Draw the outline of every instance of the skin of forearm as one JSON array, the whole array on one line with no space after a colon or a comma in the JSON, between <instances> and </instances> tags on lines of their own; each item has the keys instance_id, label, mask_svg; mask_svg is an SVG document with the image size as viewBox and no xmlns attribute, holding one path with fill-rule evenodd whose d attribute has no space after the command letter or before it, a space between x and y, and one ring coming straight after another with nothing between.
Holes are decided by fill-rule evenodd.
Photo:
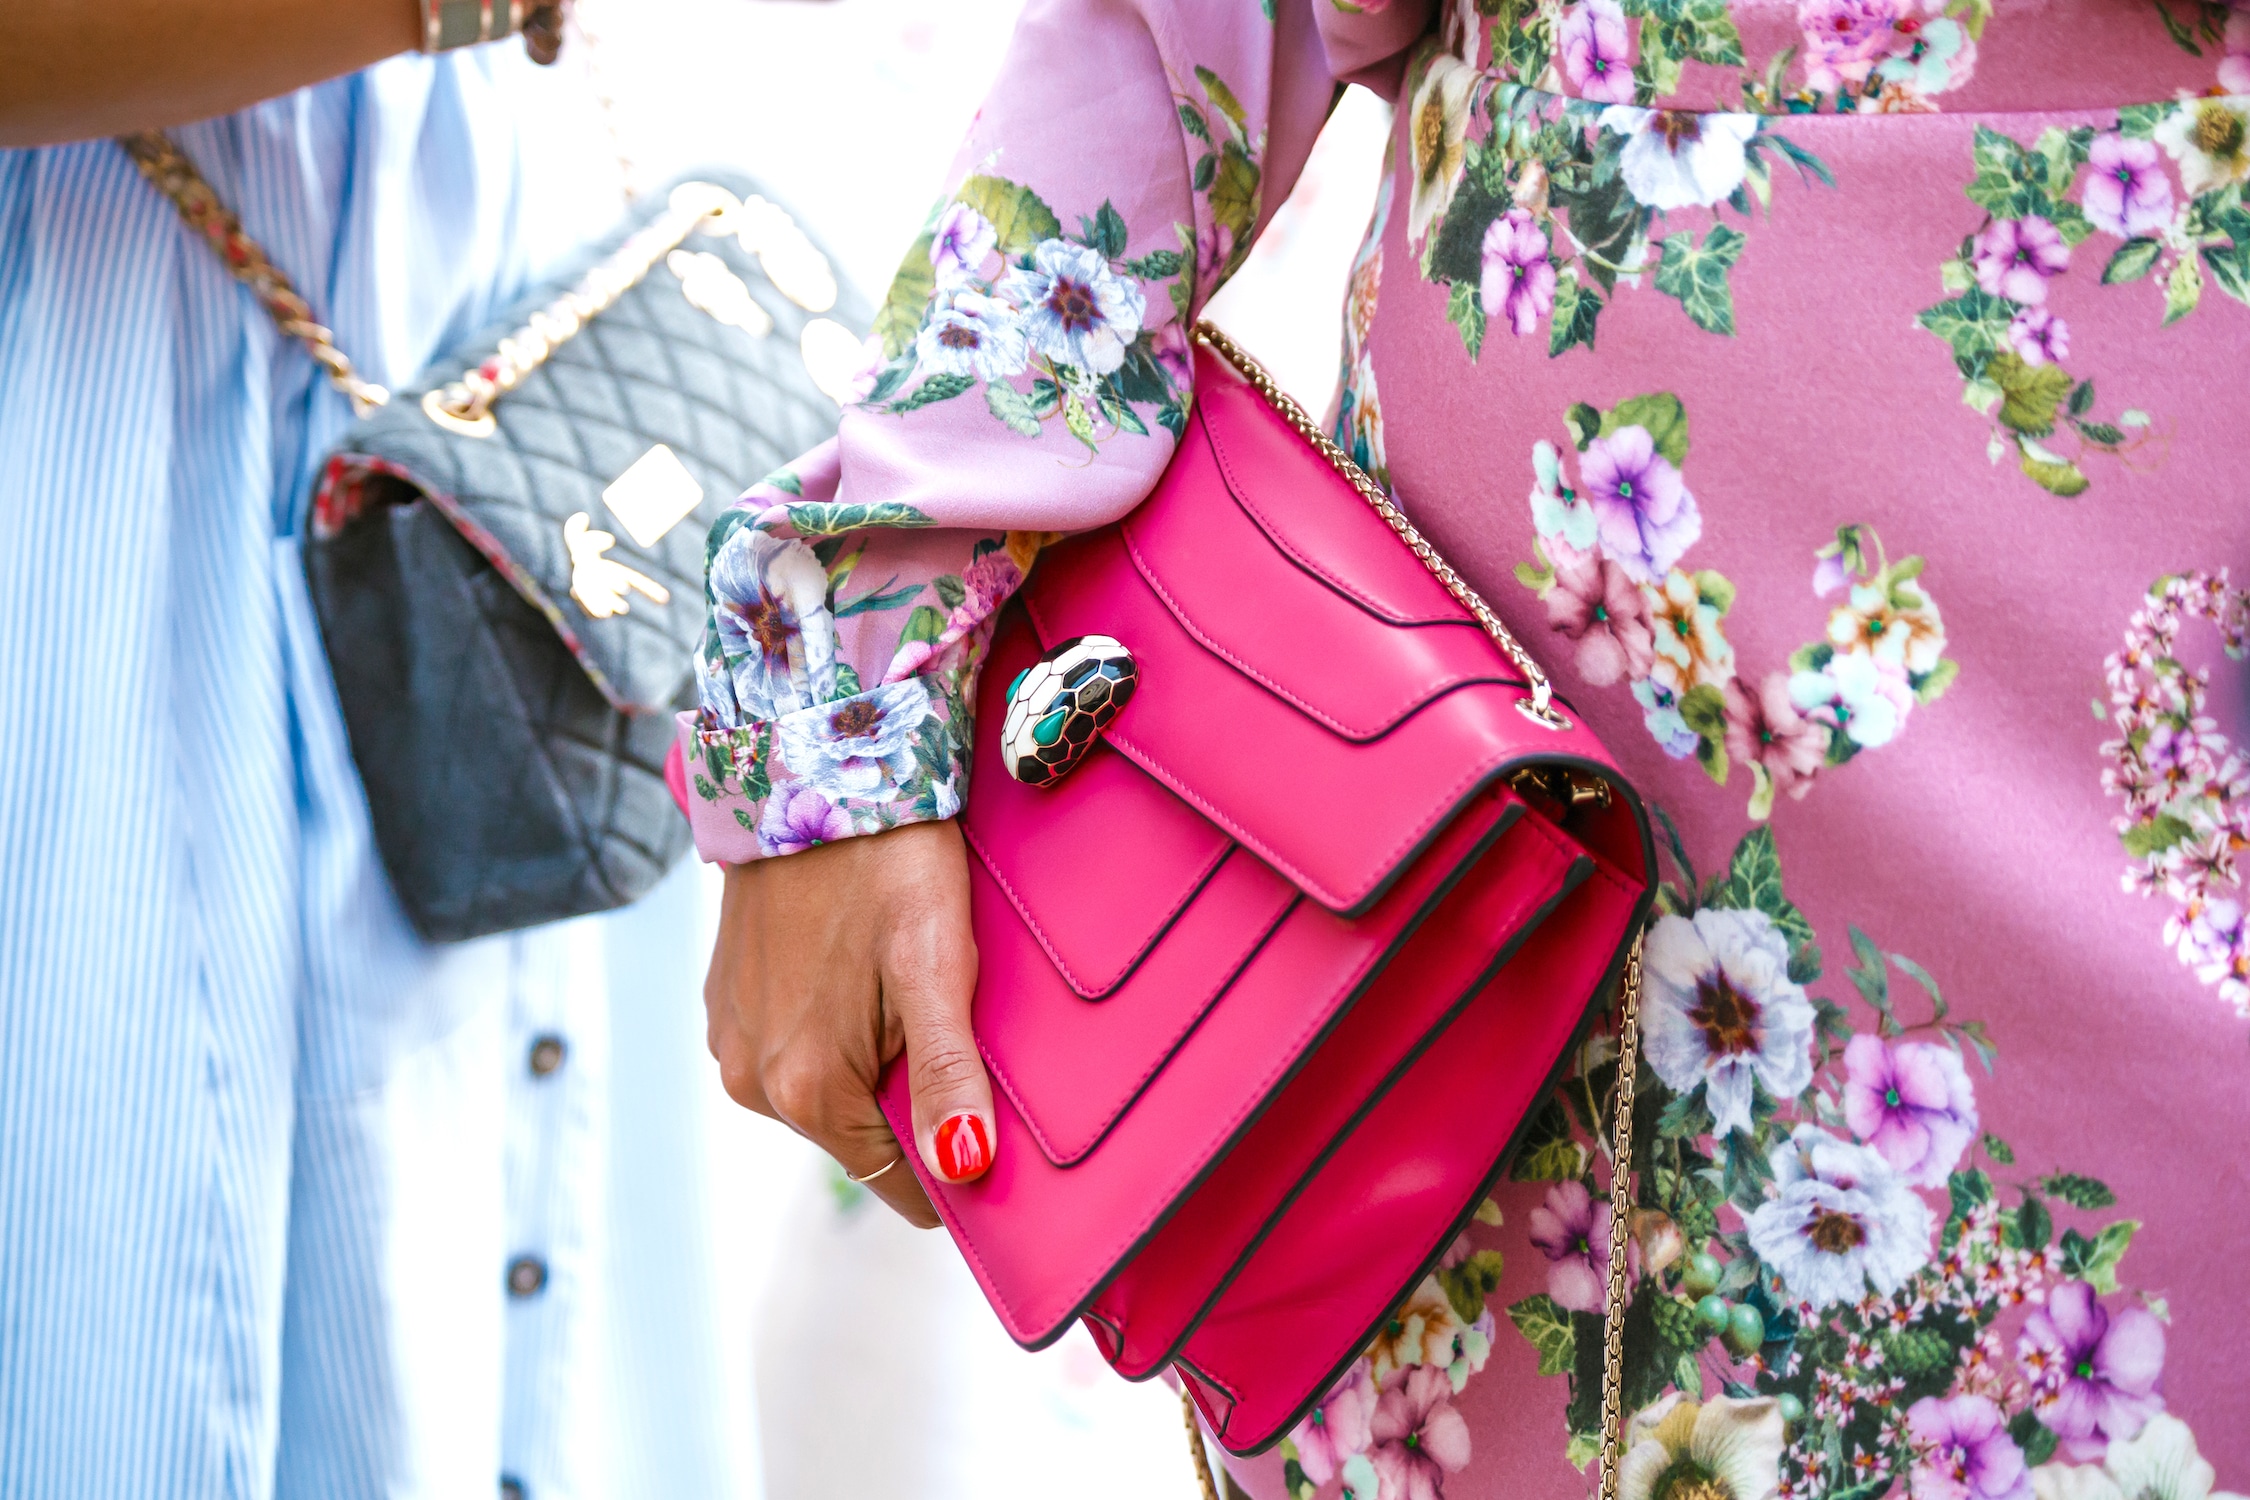
<instances>
[{"instance_id":1,"label":"skin of forearm","mask_svg":"<svg viewBox=\"0 0 2250 1500\"><path fill-rule=\"evenodd\" d=\"M418 0L8 0L0 6L0 148L41 145L169 126L218 115L365 66L418 45L421 21Z\"/></svg>"}]
</instances>

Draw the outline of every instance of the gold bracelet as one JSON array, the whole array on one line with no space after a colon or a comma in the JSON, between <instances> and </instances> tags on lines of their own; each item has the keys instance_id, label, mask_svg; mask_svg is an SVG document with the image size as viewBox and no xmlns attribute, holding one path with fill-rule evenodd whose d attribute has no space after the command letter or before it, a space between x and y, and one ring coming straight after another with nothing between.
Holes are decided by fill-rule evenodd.
<instances>
[{"instance_id":1,"label":"gold bracelet","mask_svg":"<svg viewBox=\"0 0 2250 1500\"><path fill-rule=\"evenodd\" d=\"M525 0L422 0L423 18L422 52L432 54L506 38L520 31L525 14Z\"/></svg>"}]
</instances>

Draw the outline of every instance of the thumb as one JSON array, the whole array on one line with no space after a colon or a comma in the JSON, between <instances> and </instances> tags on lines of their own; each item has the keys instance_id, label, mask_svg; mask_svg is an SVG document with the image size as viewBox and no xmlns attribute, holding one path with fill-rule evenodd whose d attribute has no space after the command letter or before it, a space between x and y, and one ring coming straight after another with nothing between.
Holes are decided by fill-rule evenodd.
<instances>
[{"instance_id":1,"label":"thumb","mask_svg":"<svg viewBox=\"0 0 2250 1500\"><path fill-rule=\"evenodd\" d=\"M965 1182L981 1176L993 1163L996 1141L992 1089L971 1028L971 1004L976 982L977 959L965 902L957 912L941 901L931 919L914 932L898 934L883 965L882 981L887 1002L899 1022L906 1051L916 1147L930 1171L946 1182Z\"/></svg>"}]
</instances>

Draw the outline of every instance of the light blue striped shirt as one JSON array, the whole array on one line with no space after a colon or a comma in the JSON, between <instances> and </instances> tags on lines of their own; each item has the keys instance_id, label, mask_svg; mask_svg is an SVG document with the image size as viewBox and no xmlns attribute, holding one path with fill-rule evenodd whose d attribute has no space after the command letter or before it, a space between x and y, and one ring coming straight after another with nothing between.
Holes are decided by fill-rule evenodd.
<instances>
[{"instance_id":1,"label":"light blue striped shirt","mask_svg":"<svg viewBox=\"0 0 2250 1500\"><path fill-rule=\"evenodd\" d=\"M613 1139L606 974L618 963L611 921L585 922L434 952L413 940L382 882L291 537L316 464L352 413L110 142L0 154L0 1497L486 1496L511 1476L533 1500L640 1492L617 1459L648 1448L609 1373L603 1291L612 1275L605 1170ZM392 386L496 310L548 248L527 225L579 225L583 207L539 208L514 119L541 84L509 47L435 61L408 57L175 135L368 376ZM748 1494L716 1414L678 1405L665 1428L679 1493ZM686 938L694 901L683 885L657 915L631 914L646 944ZM535 1074L527 1049L548 1034L566 1043L561 1067ZM707 1265L637 1267L690 1293ZM519 1257L543 1273L528 1296L503 1290ZM683 1370L719 1357L689 1335L672 1353Z\"/></svg>"}]
</instances>

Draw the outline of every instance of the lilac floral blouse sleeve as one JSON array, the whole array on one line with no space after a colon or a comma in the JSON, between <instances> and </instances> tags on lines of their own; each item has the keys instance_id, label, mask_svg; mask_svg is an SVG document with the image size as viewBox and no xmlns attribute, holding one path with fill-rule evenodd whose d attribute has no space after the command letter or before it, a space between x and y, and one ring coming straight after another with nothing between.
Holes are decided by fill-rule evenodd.
<instances>
[{"instance_id":1,"label":"lilac floral blouse sleeve","mask_svg":"<svg viewBox=\"0 0 2250 1500\"><path fill-rule=\"evenodd\" d=\"M966 795L974 681L993 617L1050 537L1115 520L1147 493L1168 460L1191 398L1188 329L1299 171L1342 76L1380 78L1425 26L1428 10L1408 0L1359 16L1293 0L1037 0L1026 9L997 83L956 160L952 185L908 250L877 316L858 395L834 439L754 487L713 527L707 548L709 622L699 654L699 709L680 717L689 809L704 858L733 864L958 812Z\"/></svg>"}]
</instances>

